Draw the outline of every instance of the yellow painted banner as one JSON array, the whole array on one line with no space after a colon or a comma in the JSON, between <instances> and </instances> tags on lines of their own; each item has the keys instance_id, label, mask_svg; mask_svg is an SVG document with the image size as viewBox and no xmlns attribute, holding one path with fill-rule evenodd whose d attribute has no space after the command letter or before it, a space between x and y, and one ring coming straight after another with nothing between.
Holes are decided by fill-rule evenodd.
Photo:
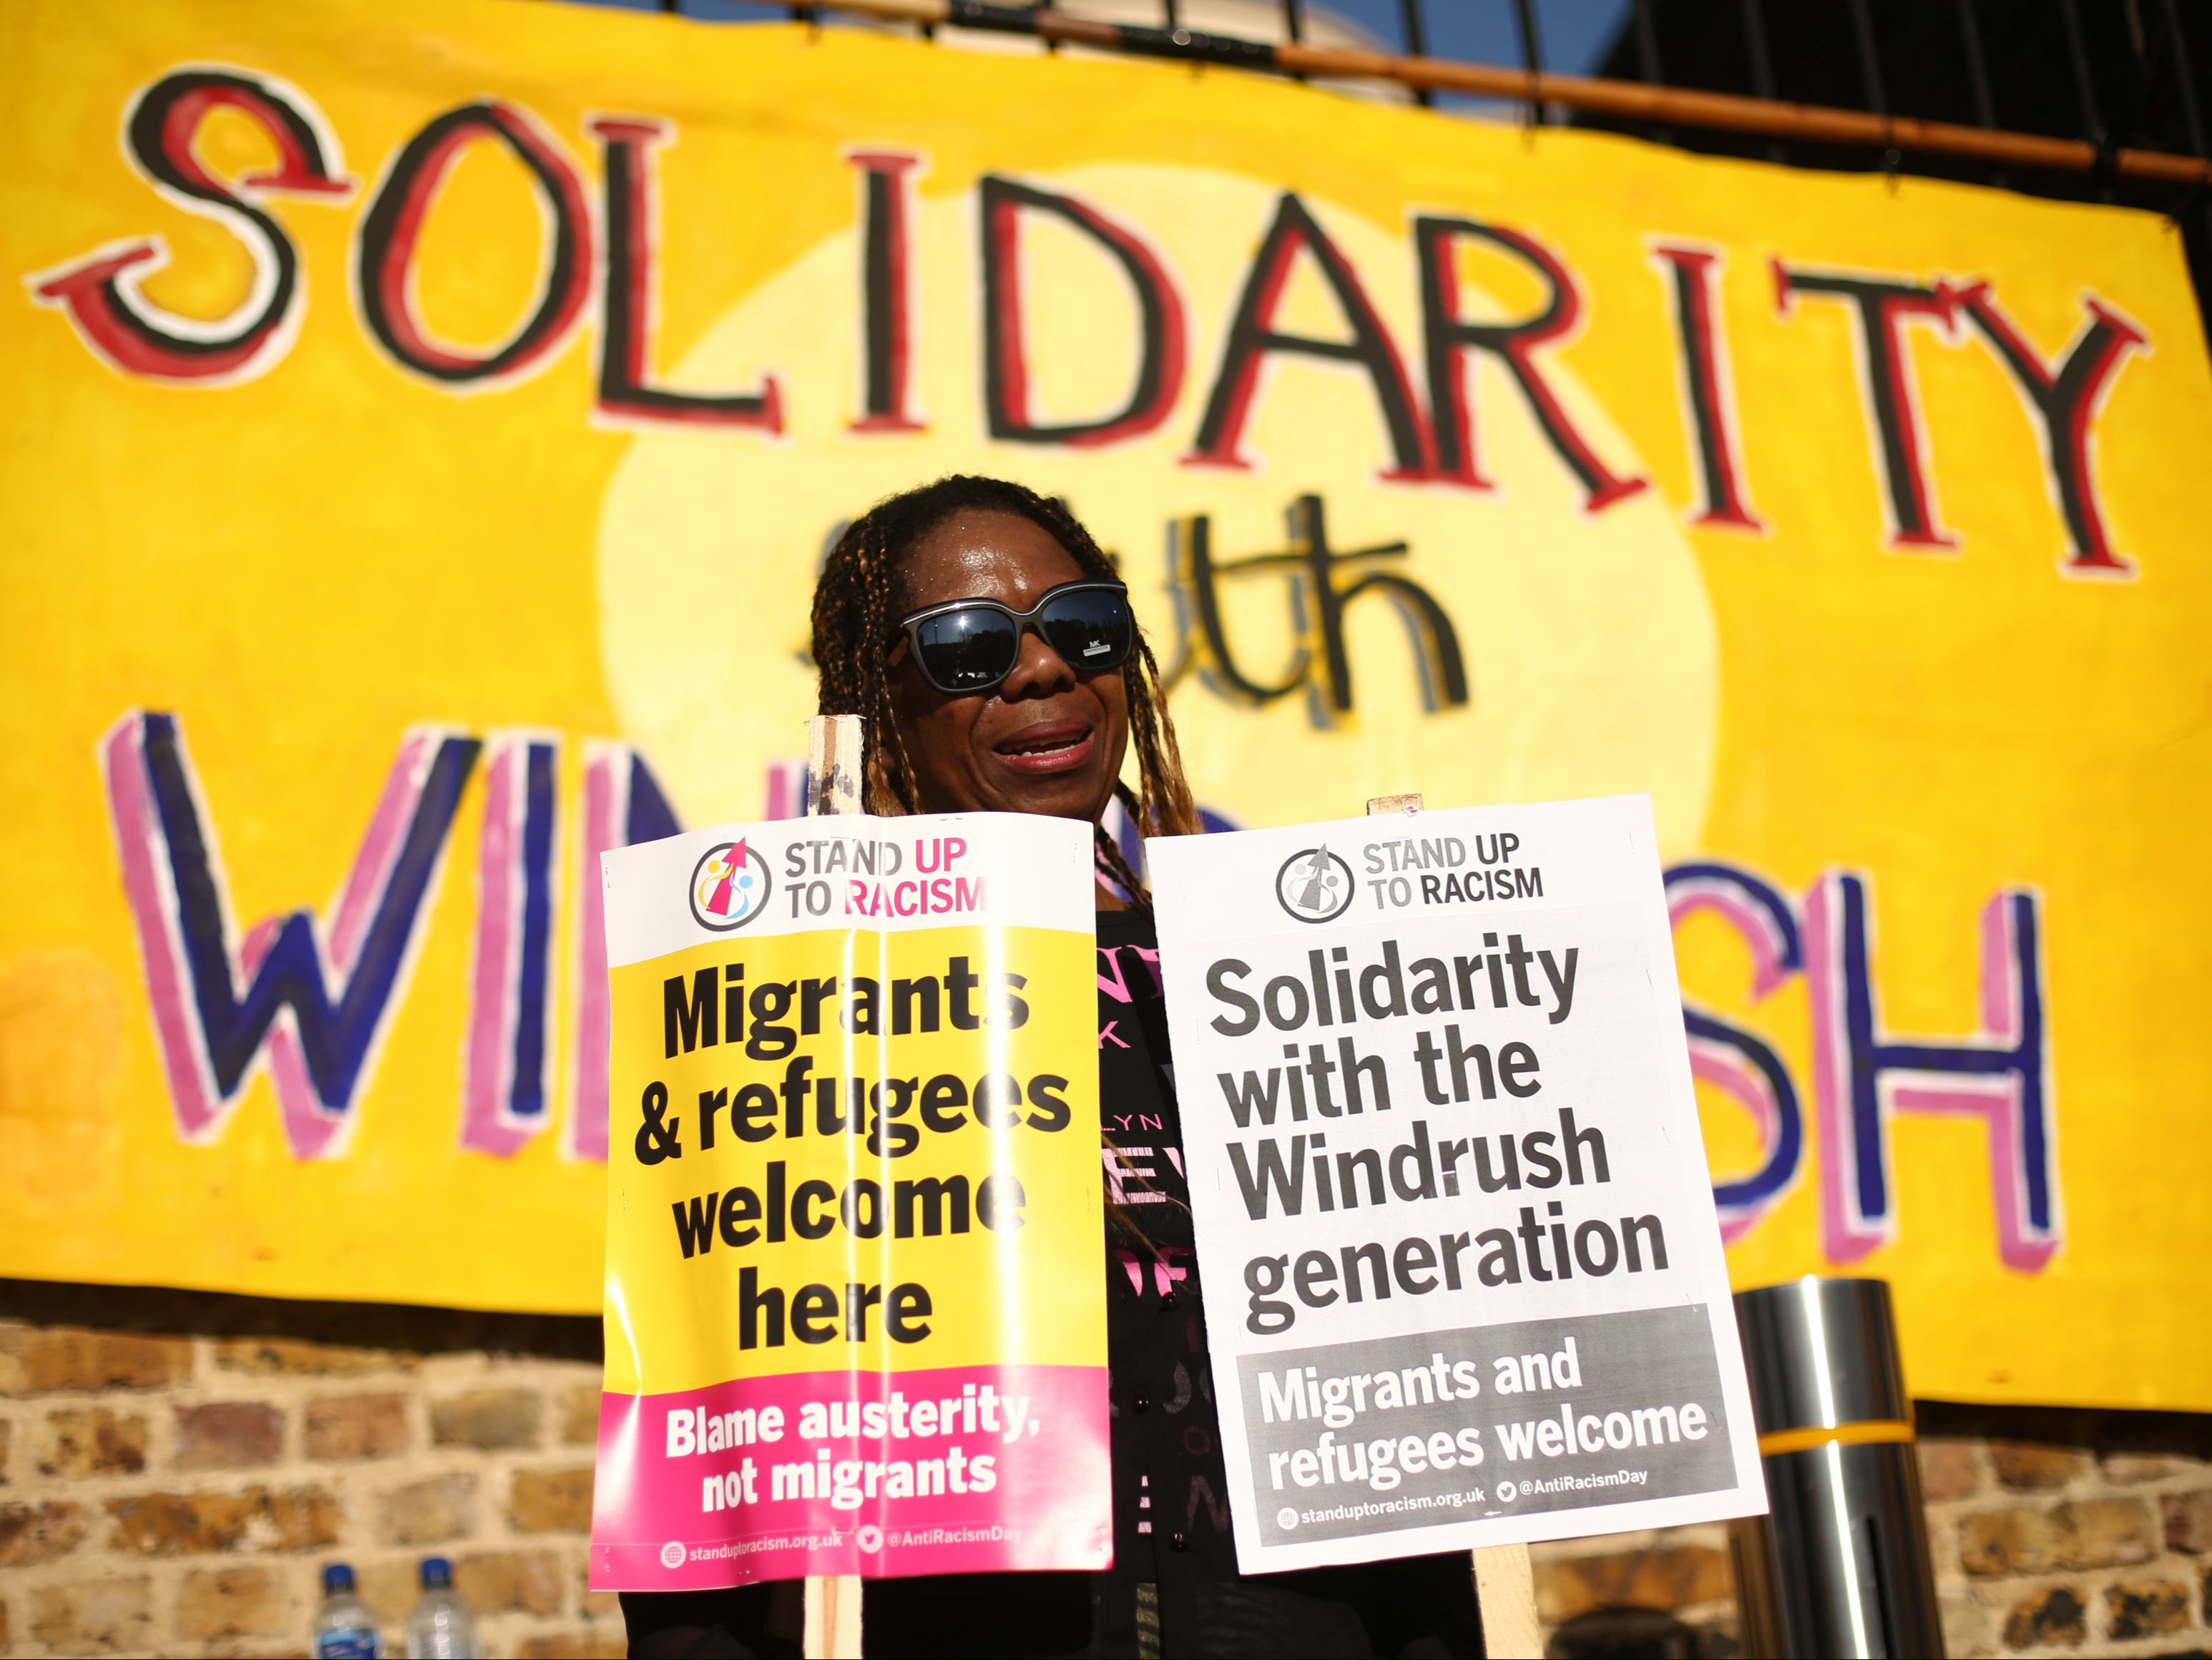
<instances>
[{"instance_id":1,"label":"yellow painted banner","mask_svg":"<svg viewBox=\"0 0 2212 1660\"><path fill-rule=\"evenodd\" d=\"M1200 803L1241 826L1333 817L1407 788L1441 806L1650 791L1667 860L1711 1160L1739 1284L1815 1270L1891 1279L1916 1392L1959 1399L2212 1408L2207 1159L2208 676L2212 582L2192 481L2212 433L2212 379L2177 236L2154 217L1942 185L1694 159L1604 135L1487 125L1225 70L995 52L788 25L729 27L520 1L23 3L0 12L0 68L20 137L0 197L4 353L5 906L0 952L0 1274L535 1310L598 1307L610 1053L595 861L610 847L790 812L813 678L804 657L812 573L838 526L880 495L955 469L1003 473L1067 500L1117 555L1162 657Z\"/></svg>"}]
</instances>

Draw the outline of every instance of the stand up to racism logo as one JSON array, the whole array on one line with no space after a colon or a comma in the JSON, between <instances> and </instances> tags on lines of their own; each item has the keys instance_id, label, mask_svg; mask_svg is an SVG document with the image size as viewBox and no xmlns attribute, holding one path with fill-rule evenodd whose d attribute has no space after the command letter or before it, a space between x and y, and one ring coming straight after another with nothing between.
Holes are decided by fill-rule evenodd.
<instances>
[{"instance_id":1,"label":"stand up to racism logo","mask_svg":"<svg viewBox=\"0 0 2212 1660\"><path fill-rule=\"evenodd\" d=\"M1284 862L1276 879L1276 895L1285 911L1299 921L1323 924L1340 915L1350 905L1356 888L1347 863L1322 847L1300 849Z\"/></svg>"},{"instance_id":2,"label":"stand up to racism logo","mask_svg":"<svg viewBox=\"0 0 2212 1660\"><path fill-rule=\"evenodd\" d=\"M750 849L745 839L711 847L695 866L690 881L690 899L692 914L702 927L718 932L730 932L750 921L764 909L773 885L769 866L757 852Z\"/></svg>"}]
</instances>

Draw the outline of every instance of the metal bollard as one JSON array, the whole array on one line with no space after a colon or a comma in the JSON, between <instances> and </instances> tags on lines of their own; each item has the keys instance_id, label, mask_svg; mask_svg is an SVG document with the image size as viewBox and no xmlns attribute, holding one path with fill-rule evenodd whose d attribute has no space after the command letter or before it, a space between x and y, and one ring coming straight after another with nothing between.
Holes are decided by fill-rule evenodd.
<instances>
[{"instance_id":1,"label":"metal bollard","mask_svg":"<svg viewBox=\"0 0 2212 1660\"><path fill-rule=\"evenodd\" d=\"M1943 1649L1911 1424L1887 1286L1881 1280L1808 1278L1741 1292L1734 1299L1743 1341L1771 1516L1737 1528L1736 1548L1747 1652L1802 1657L1942 1656Z\"/></svg>"}]
</instances>

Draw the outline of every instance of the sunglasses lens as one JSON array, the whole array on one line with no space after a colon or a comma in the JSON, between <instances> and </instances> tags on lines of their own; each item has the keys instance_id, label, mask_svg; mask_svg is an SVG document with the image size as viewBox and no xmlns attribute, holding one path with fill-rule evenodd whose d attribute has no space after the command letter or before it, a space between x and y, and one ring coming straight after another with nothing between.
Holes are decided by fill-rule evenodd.
<instances>
[{"instance_id":1,"label":"sunglasses lens","mask_svg":"<svg viewBox=\"0 0 2212 1660\"><path fill-rule=\"evenodd\" d=\"M921 664L928 678L943 691L963 691L987 688L999 684L1012 669L1018 658L1020 637L1018 624L1003 612L983 605L940 613L916 625L915 631Z\"/></svg>"},{"instance_id":2,"label":"sunglasses lens","mask_svg":"<svg viewBox=\"0 0 2212 1660\"><path fill-rule=\"evenodd\" d=\"M1133 617L1125 594L1103 588L1073 591L1054 597L1046 604L1038 620L1040 631L1060 658L1080 673L1121 667L1128 659L1136 636Z\"/></svg>"}]
</instances>

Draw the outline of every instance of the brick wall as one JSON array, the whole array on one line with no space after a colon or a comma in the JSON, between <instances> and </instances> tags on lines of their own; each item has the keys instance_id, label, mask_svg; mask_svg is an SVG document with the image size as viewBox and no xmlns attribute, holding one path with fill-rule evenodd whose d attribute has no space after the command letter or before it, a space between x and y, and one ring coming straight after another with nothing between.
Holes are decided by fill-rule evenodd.
<instances>
[{"instance_id":1,"label":"brick wall","mask_svg":"<svg viewBox=\"0 0 2212 1660\"><path fill-rule=\"evenodd\" d=\"M584 1590L599 1339L597 1322L0 1282L0 1654L284 1654L303 1651L325 1561L350 1561L394 1651L422 1554L447 1554L493 1653L539 1657L622 1653L622 1623L614 1600ZM1947 1638L1953 1655L2168 1654L2212 1649L2212 1418L2167 1414L2013 1412L1923 1403L1921 1458ZM1668 1610L1696 1629L1708 1656L1735 1653L1737 1620L1726 1530L1705 1526L1564 1542L1536 1549L1538 1600L1547 1630L1599 1608Z\"/></svg>"},{"instance_id":2,"label":"brick wall","mask_svg":"<svg viewBox=\"0 0 2212 1660\"><path fill-rule=\"evenodd\" d=\"M2177 1414L2018 1411L1944 1407L1923 1408L1921 1462L1947 1638L1954 1656L2080 1652L2114 1656L2170 1654L2212 1649L2212 1418Z\"/></svg>"},{"instance_id":3,"label":"brick wall","mask_svg":"<svg viewBox=\"0 0 2212 1660\"><path fill-rule=\"evenodd\" d=\"M2212 1417L2181 1414L1999 1409L1923 1402L1917 1408L1929 1529L1947 1646L1951 1656L2172 1655L2212 1651ZM1640 1607L1668 1611L1699 1631L1702 1652L1715 1657L1736 1653L1737 1617L1726 1529L1711 1526L1563 1542L1534 1549L1538 1598L1547 1635L1565 1620L1601 1607Z\"/></svg>"},{"instance_id":4,"label":"brick wall","mask_svg":"<svg viewBox=\"0 0 2212 1660\"><path fill-rule=\"evenodd\" d=\"M305 1651L325 1562L349 1561L394 1653L423 1554L447 1554L493 1654L543 1657L623 1653L622 1621L613 1597L586 1593L585 1572L599 1379L597 1323L18 1284L0 1286L0 1654L297 1654Z\"/></svg>"},{"instance_id":5,"label":"brick wall","mask_svg":"<svg viewBox=\"0 0 2212 1660\"><path fill-rule=\"evenodd\" d=\"M1547 1639L1566 1620L1604 1608L1641 1608L1671 1613L1698 1633L1699 1653L1715 1657L1737 1655L1739 1625L1727 1527L1712 1524L1585 1538L1531 1547L1539 1614Z\"/></svg>"}]
</instances>

